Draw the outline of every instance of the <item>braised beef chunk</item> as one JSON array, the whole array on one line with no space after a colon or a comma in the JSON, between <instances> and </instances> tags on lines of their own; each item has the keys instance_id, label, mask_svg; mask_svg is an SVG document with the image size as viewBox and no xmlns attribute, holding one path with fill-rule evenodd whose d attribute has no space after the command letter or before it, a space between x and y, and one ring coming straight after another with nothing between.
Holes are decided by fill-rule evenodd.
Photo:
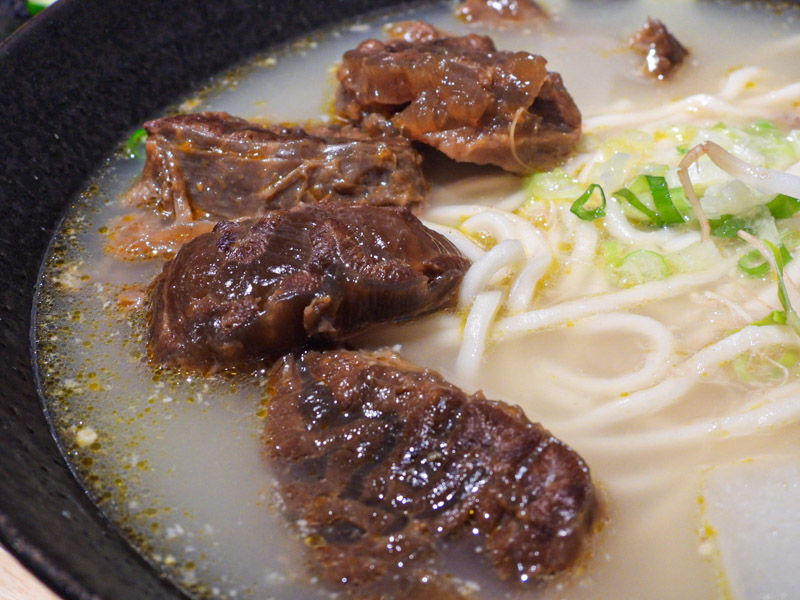
<instances>
[{"instance_id":1,"label":"braised beef chunk","mask_svg":"<svg viewBox=\"0 0 800 600\"><path fill-rule=\"evenodd\" d=\"M152 294L150 346L154 360L179 367L209 370L270 362L310 340L338 340L373 323L409 319L447 306L470 263L442 236L426 228L406 207L345 206L329 203L276 210L259 219L219 223L214 230L187 243L157 278Z\"/></svg>"},{"instance_id":2,"label":"braised beef chunk","mask_svg":"<svg viewBox=\"0 0 800 600\"><path fill-rule=\"evenodd\" d=\"M522 173L553 167L570 153L580 139L581 115L558 74L547 71L545 58L525 52L498 51L488 37L473 34L461 37L447 37L428 24L420 23L415 27L407 26L391 40L384 42L371 38L345 54L338 73L337 113L356 122L368 114L377 113L392 121L395 127L411 138L431 145L457 161L497 165L508 171Z\"/></svg>"},{"instance_id":3,"label":"braised beef chunk","mask_svg":"<svg viewBox=\"0 0 800 600\"><path fill-rule=\"evenodd\" d=\"M147 123L146 161L141 182L130 192L133 203L156 203L167 212L177 212L179 206L188 206L195 216L209 215L219 220L260 216L273 209L330 200L352 204L399 205L421 208L425 200L427 185L420 167L421 157L404 138L389 131L367 133L354 127L341 129L323 128L307 131L297 127L262 127L224 113L201 113L162 118Z\"/></svg>"},{"instance_id":4,"label":"braised beef chunk","mask_svg":"<svg viewBox=\"0 0 800 600\"><path fill-rule=\"evenodd\" d=\"M646 64L645 69L647 73L660 80L670 77L678 66L682 63L689 53L687 49L671 34L660 20L654 19L648 19L642 29L634 35L630 42L632 48L646 56Z\"/></svg>"},{"instance_id":5,"label":"braised beef chunk","mask_svg":"<svg viewBox=\"0 0 800 600\"><path fill-rule=\"evenodd\" d=\"M519 408L486 399L479 393L469 396L433 371L410 364L390 352L366 353L337 350L286 357L273 368L270 381L274 394L269 403L265 434L266 451L277 473L280 493L289 518L296 521L307 539L317 540L309 545L312 567L328 582L372 586L414 577L415 567L430 568L440 541L472 543L490 561L499 577L535 582L574 565L597 518L596 494L586 463L573 451L538 424L530 422Z\"/></svg>"},{"instance_id":6,"label":"braised beef chunk","mask_svg":"<svg viewBox=\"0 0 800 600\"><path fill-rule=\"evenodd\" d=\"M548 16L545 10L532 0L465 0L457 9L457 15L470 23L478 23L486 25L503 27L527 25L546 20Z\"/></svg>"}]
</instances>

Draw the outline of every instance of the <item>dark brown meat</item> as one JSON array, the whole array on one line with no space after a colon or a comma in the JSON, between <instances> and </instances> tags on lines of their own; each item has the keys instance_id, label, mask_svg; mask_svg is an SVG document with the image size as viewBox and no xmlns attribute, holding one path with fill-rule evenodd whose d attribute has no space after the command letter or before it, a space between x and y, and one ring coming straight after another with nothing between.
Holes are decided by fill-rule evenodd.
<instances>
[{"instance_id":1,"label":"dark brown meat","mask_svg":"<svg viewBox=\"0 0 800 600\"><path fill-rule=\"evenodd\" d=\"M187 243L157 278L152 295L150 350L155 361L185 368L212 370L270 362L312 340L339 340L374 323L408 319L448 306L469 264L444 237L426 228L406 207L343 206L330 203L275 210L260 219L219 223L214 230Z\"/></svg>"},{"instance_id":2,"label":"dark brown meat","mask_svg":"<svg viewBox=\"0 0 800 600\"><path fill-rule=\"evenodd\" d=\"M132 190L130 197L134 204L158 204L162 210L176 213L187 206L196 217L210 216L218 220L261 216L274 209L331 200L348 204L396 205L419 209L424 203L428 187L421 170L421 157L404 138L389 131L368 133L352 127L342 129L320 128L307 131L297 127L262 127L224 113L198 113L158 119L144 124L148 134L146 146L147 156L141 181Z\"/></svg>"},{"instance_id":3,"label":"dark brown meat","mask_svg":"<svg viewBox=\"0 0 800 600\"><path fill-rule=\"evenodd\" d=\"M676 68L680 66L690 52L671 34L660 20L654 19L648 19L644 27L631 38L630 45L633 49L646 56L645 71L657 79L662 80L671 76Z\"/></svg>"},{"instance_id":4,"label":"dark brown meat","mask_svg":"<svg viewBox=\"0 0 800 600\"><path fill-rule=\"evenodd\" d=\"M545 58L525 52L498 51L488 37L473 34L462 37L446 37L425 23L403 29L399 38L384 42L371 38L345 54L338 73L337 113L356 122L369 113L377 113L391 120L395 127L413 139L429 144L457 161L497 165L508 171L522 173L553 167L569 154L580 139L581 115L558 74L547 72Z\"/></svg>"},{"instance_id":5,"label":"dark brown meat","mask_svg":"<svg viewBox=\"0 0 800 600\"><path fill-rule=\"evenodd\" d=\"M457 9L456 14L468 22L498 27L515 27L540 22L548 18L547 12L532 0L465 0Z\"/></svg>"},{"instance_id":6,"label":"dark brown meat","mask_svg":"<svg viewBox=\"0 0 800 600\"><path fill-rule=\"evenodd\" d=\"M481 393L468 396L433 371L417 367L388 352L368 354L341 350L288 356L275 366L270 379L274 394L269 403L265 434L267 453L277 473L280 493L289 517L297 522L310 543L311 564L327 582L374 586L414 577L415 566L428 566L442 540L469 539L493 565L499 576L534 582L574 565L597 518L597 499L587 466L576 453L537 424L531 423L519 408L485 399Z\"/></svg>"}]
</instances>

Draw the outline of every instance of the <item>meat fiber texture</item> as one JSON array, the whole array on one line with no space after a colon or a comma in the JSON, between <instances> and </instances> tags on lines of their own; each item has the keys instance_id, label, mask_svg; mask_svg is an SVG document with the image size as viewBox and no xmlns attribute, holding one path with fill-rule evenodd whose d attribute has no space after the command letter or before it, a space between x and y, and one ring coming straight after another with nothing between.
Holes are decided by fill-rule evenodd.
<instances>
[{"instance_id":1,"label":"meat fiber texture","mask_svg":"<svg viewBox=\"0 0 800 600\"><path fill-rule=\"evenodd\" d=\"M269 363L309 342L340 340L375 323L409 319L449 306L469 263L446 238L424 226L406 207L346 206L327 204L276 210L259 219L218 223L211 233L204 234L184 245L173 260L166 263L154 286L151 301L150 350L154 361L178 367L208 371Z\"/></svg>"},{"instance_id":2,"label":"meat fiber texture","mask_svg":"<svg viewBox=\"0 0 800 600\"><path fill-rule=\"evenodd\" d=\"M558 74L547 71L545 58L525 52L498 51L490 38L474 34L461 37L449 37L424 22L417 22L396 33L397 38L384 42L371 38L345 54L338 72L337 113L356 122L373 113L382 115L408 137L430 145L457 161L496 165L510 172L523 173L552 168L570 154L581 138L581 115Z\"/></svg>"},{"instance_id":3,"label":"meat fiber texture","mask_svg":"<svg viewBox=\"0 0 800 600\"><path fill-rule=\"evenodd\" d=\"M326 581L368 590L385 588L400 589L415 577L415 570L430 574L441 542L474 544L500 577L532 582L554 575L576 564L598 514L596 494L587 465L576 453L540 425L530 422L519 407L485 399L481 393L469 396L436 373L409 363L389 352L366 354L342 349L288 356L274 366L270 381L273 394L268 406L265 434L267 454L277 475L282 502L289 517L297 522L309 545L312 568Z\"/></svg>"},{"instance_id":4,"label":"meat fiber texture","mask_svg":"<svg viewBox=\"0 0 800 600\"><path fill-rule=\"evenodd\" d=\"M129 201L135 205L152 204L167 212L174 212L179 204L188 206L196 218L231 219L261 216L274 209L328 201L352 204L395 205L421 209L424 205L428 186L421 169L421 157L404 138L387 129L372 128L368 131L356 127L304 129L278 126L263 127L225 113L207 112L162 118L147 123L146 160L141 180L130 192Z\"/></svg>"}]
</instances>

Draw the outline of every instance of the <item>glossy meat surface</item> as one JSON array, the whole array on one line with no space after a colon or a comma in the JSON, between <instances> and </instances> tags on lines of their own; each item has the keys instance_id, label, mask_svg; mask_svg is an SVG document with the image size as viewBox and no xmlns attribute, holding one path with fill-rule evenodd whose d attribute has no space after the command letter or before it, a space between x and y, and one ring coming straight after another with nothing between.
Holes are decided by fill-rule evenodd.
<instances>
[{"instance_id":1,"label":"glossy meat surface","mask_svg":"<svg viewBox=\"0 0 800 600\"><path fill-rule=\"evenodd\" d=\"M395 205L417 209L423 206L427 192L427 183L420 168L421 158L405 139L390 131L364 130L354 127L335 129L318 127L307 131L298 127L260 126L227 114L210 112L161 118L147 123L146 161L141 179L131 192L130 201L135 204L154 204L167 212L190 211L196 218L209 216L218 220L260 216L273 209L329 201L351 204Z\"/></svg>"},{"instance_id":2,"label":"glossy meat surface","mask_svg":"<svg viewBox=\"0 0 800 600\"><path fill-rule=\"evenodd\" d=\"M297 522L303 534L316 542L310 545L311 565L326 581L370 587L414 578L416 567L431 568L442 542L474 544L500 577L533 582L567 569L577 561L598 513L596 495L588 467L576 453L539 425L529 421L518 407L485 399L480 393L470 396L444 380L438 373L410 364L390 352L366 353L337 350L286 357L274 367L270 381L274 394L268 406L265 436L267 453L277 473L281 496L289 517Z\"/></svg>"},{"instance_id":3,"label":"glossy meat surface","mask_svg":"<svg viewBox=\"0 0 800 600\"><path fill-rule=\"evenodd\" d=\"M581 115L558 74L547 71L545 58L525 52L498 51L488 37L472 34L461 37L449 37L426 24L420 23L395 33L398 38L384 42L371 38L345 54L338 74L337 113L356 122L373 113L382 115L406 136L430 145L457 161L496 165L512 172L524 173L554 167L569 154L580 139Z\"/></svg>"},{"instance_id":4,"label":"glossy meat surface","mask_svg":"<svg viewBox=\"0 0 800 600\"><path fill-rule=\"evenodd\" d=\"M646 57L645 72L660 81L673 75L674 72L684 61L690 52L670 33L664 23L657 19L648 19L642 29L634 35L630 42L631 47Z\"/></svg>"},{"instance_id":5,"label":"glossy meat surface","mask_svg":"<svg viewBox=\"0 0 800 600\"><path fill-rule=\"evenodd\" d=\"M165 265L152 292L150 349L154 361L186 368L209 370L271 362L287 352L297 350L309 340L339 340L374 323L408 319L448 306L469 264L444 237L428 229L405 207L340 206L331 203L271 211L260 219L219 223L213 231L186 243L174 259Z\"/></svg>"},{"instance_id":6,"label":"glossy meat surface","mask_svg":"<svg viewBox=\"0 0 800 600\"><path fill-rule=\"evenodd\" d=\"M511 27L534 24L548 18L547 12L533 0L465 0L458 8L456 14L469 23L500 27Z\"/></svg>"}]
</instances>

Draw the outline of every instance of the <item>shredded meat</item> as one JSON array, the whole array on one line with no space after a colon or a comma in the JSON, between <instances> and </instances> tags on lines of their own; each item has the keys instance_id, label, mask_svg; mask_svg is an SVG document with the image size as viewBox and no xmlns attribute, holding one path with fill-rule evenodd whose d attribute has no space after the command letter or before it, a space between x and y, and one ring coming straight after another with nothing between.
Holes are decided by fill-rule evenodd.
<instances>
[{"instance_id":1,"label":"shredded meat","mask_svg":"<svg viewBox=\"0 0 800 600\"><path fill-rule=\"evenodd\" d=\"M469 264L443 236L426 228L407 208L327 204L275 210L260 219L219 223L213 230L184 245L173 260L166 263L155 284L151 304L150 352L157 362L192 369L213 370L270 363L287 352L296 350L309 341L339 340L372 324L412 318L448 306Z\"/></svg>"},{"instance_id":2,"label":"shredded meat","mask_svg":"<svg viewBox=\"0 0 800 600\"><path fill-rule=\"evenodd\" d=\"M672 35L661 21L656 19L648 19L644 27L631 38L630 45L633 49L646 56L645 72L659 80L663 80L672 76L675 70L682 64L690 52Z\"/></svg>"},{"instance_id":3,"label":"shredded meat","mask_svg":"<svg viewBox=\"0 0 800 600\"><path fill-rule=\"evenodd\" d=\"M519 408L488 400L478 393L469 397L432 370L419 368L388 352L370 354L340 350L288 356L274 366L270 381L275 393L269 403L265 434L267 453L276 471L286 512L314 542L309 547L313 567L324 580L367 588L414 577L415 568L430 565L443 541L475 544L500 577L526 582L540 580L571 567L578 559L597 517L597 499L587 466L577 454L538 424L530 422Z\"/></svg>"},{"instance_id":4,"label":"shredded meat","mask_svg":"<svg viewBox=\"0 0 800 600\"><path fill-rule=\"evenodd\" d=\"M260 126L224 113L201 113L162 118L147 123L146 160L141 180L130 193L129 200L134 205L153 204L183 220L206 217L220 220L262 216L272 209L329 201L350 204L399 205L419 210L424 204L428 186L420 169L421 157L403 137L388 129L347 127L343 128L317 127L307 131L298 127Z\"/></svg>"},{"instance_id":5,"label":"shredded meat","mask_svg":"<svg viewBox=\"0 0 800 600\"><path fill-rule=\"evenodd\" d=\"M468 22L498 27L506 27L528 25L546 20L548 16L545 10L532 0L465 0L457 9L456 14Z\"/></svg>"},{"instance_id":6,"label":"shredded meat","mask_svg":"<svg viewBox=\"0 0 800 600\"><path fill-rule=\"evenodd\" d=\"M370 38L345 54L338 74L339 82L336 110L342 116L357 122L373 112L390 120L396 128L413 139L429 144L455 160L480 164L493 164L511 172L524 173L553 167L568 155L580 139L581 115L557 73L547 72L545 58L525 52L498 51L488 37L472 34L461 37L448 37L426 23L406 24L391 31L396 38L385 42Z\"/></svg>"}]
</instances>

